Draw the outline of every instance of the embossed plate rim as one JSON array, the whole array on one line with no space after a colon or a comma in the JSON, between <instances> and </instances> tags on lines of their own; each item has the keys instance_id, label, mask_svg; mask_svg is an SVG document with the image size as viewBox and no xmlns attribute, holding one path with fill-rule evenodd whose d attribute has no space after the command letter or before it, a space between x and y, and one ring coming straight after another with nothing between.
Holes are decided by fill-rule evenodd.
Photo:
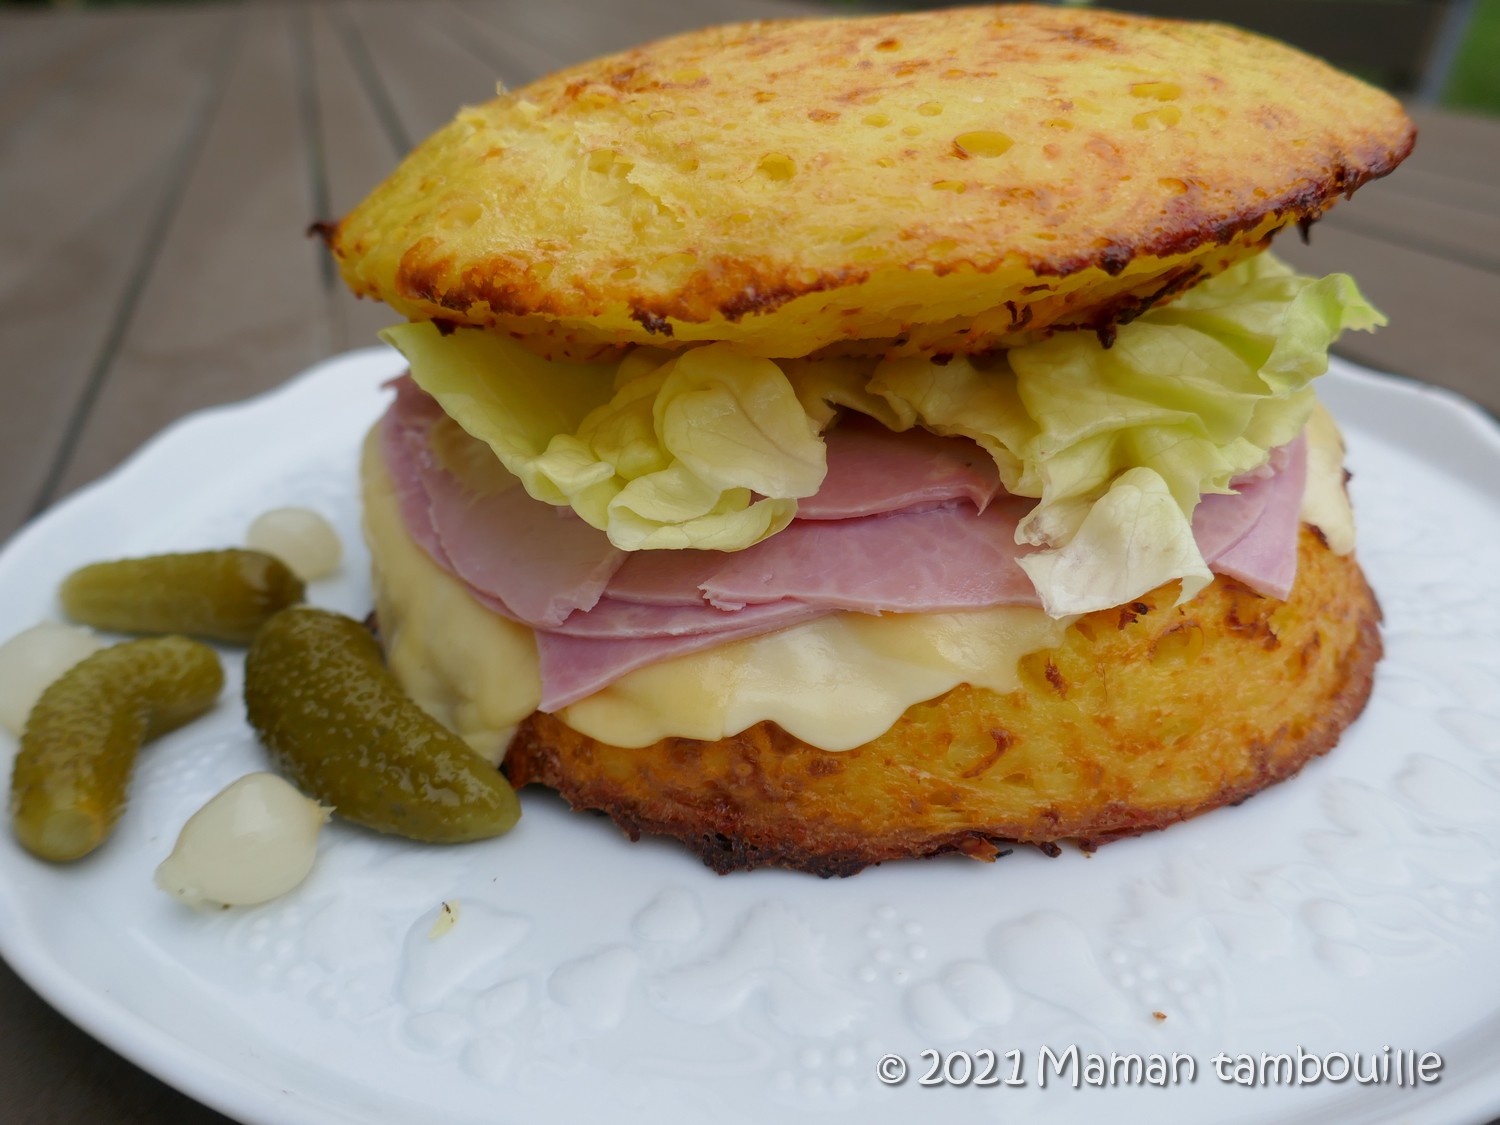
<instances>
[{"instance_id":1,"label":"embossed plate rim","mask_svg":"<svg viewBox=\"0 0 1500 1125\"><path fill-rule=\"evenodd\" d=\"M330 1104L314 1091L292 1088L236 1068L230 1059L201 1042L189 1042L156 1026L147 1017L87 983L45 945L40 931L26 920L27 909L57 909L57 903L26 902L14 881L0 878L0 952L33 989L85 1030L144 1068L216 1109L254 1122L360 1121L351 1109ZM55 556L54 541L75 536L77 527L87 522L93 535L106 537L132 507L119 502L186 476L181 471L184 452L196 443L241 440L274 422L320 417L318 407L348 409L350 422L372 419L381 407L376 384L399 369L401 361L387 349L371 347L322 362L281 387L249 401L192 415L167 428L113 473L71 497L22 530L0 554L0 583L36 564L31 559ZM1500 449L1500 428L1478 408L1450 392L1376 374L1336 360L1326 396L1358 407L1397 430L1416 417L1439 428L1460 428L1492 453ZM1500 1074L1479 1071L1450 1075L1420 1106L1426 1120L1481 1121L1500 1110ZM1500 1015L1483 1025L1490 1042L1500 1042ZM0 876L16 857L13 851L0 853ZM1410 1113L1394 1105L1391 1114L1359 1119L1382 1120ZM188 485L199 490L214 487L210 475ZM258 463L252 457L242 471L254 473Z\"/></svg>"}]
</instances>

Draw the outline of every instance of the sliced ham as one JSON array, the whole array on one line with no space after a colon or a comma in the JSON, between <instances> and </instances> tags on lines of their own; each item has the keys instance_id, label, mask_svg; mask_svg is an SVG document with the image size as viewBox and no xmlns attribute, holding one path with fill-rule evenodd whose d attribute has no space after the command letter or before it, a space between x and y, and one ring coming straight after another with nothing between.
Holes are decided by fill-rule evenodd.
<instances>
[{"instance_id":1,"label":"sliced ham","mask_svg":"<svg viewBox=\"0 0 1500 1125\"><path fill-rule=\"evenodd\" d=\"M826 614L830 609L785 599L732 612L712 606L700 597L692 604L662 606L628 602L608 597L601 598L591 610L575 614L556 628L537 631L585 639L667 638L722 634L732 629L742 628L749 622L760 622L763 631L781 627L795 617L805 616L808 609ZM483 592L469 588L480 603L502 615L514 617L506 604Z\"/></svg>"},{"instance_id":2,"label":"sliced ham","mask_svg":"<svg viewBox=\"0 0 1500 1125\"><path fill-rule=\"evenodd\" d=\"M1300 436L1286 448L1288 454L1284 468L1273 477L1245 487L1266 494L1253 524L1227 548L1208 561L1216 572L1238 579L1262 594L1284 600L1288 597L1296 577L1301 505L1306 480L1307 456L1305 436Z\"/></svg>"},{"instance_id":3,"label":"sliced ham","mask_svg":"<svg viewBox=\"0 0 1500 1125\"><path fill-rule=\"evenodd\" d=\"M1305 485L1306 461L1306 438L1300 434L1293 442L1272 450L1265 466L1230 481L1235 493L1203 495L1193 515L1193 532L1195 540L1206 561L1212 566L1258 526L1268 503L1275 499L1286 504L1288 494L1294 494L1293 510L1298 510ZM1249 581L1250 586L1260 589L1256 582Z\"/></svg>"},{"instance_id":4,"label":"sliced ham","mask_svg":"<svg viewBox=\"0 0 1500 1125\"><path fill-rule=\"evenodd\" d=\"M638 551L631 554L610 581L608 591L610 597L617 600L648 605L673 606L703 603L700 586L724 565L725 555L719 552L692 550L675 551Z\"/></svg>"},{"instance_id":5,"label":"sliced ham","mask_svg":"<svg viewBox=\"0 0 1500 1125\"><path fill-rule=\"evenodd\" d=\"M1257 523L1272 490L1266 486L1278 478L1272 477L1235 484L1236 492L1229 494L1209 494L1203 496L1194 512L1192 524L1194 538L1201 553L1210 566L1236 543Z\"/></svg>"},{"instance_id":6,"label":"sliced ham","mask_svg":"<svg viewBox=\"0 0 1500 1125\"><path fill-rule=\"evenodd\" d=\"M782 532L746 550L724 557L717 571L699 586L711 604L726 610L790 598L830 608L866 612L943 612L1007 604L1040 605L1032 583L1016 561L1027 550L1014 542L1017 524L1031 504L1009 498L979 513L966 504L836 521L795 521Z\"/></svg>"},{"instance_id":7,"label":"sliced ham","mask_svg":"<svg viewBox=\"0 0 1500 1125\"><path fill-rule=\"evenodd\" d=\"M820 493L799 503L798 518L785 530L740 553L686 550L622 553L572 512L535 501L520 488L471 488L438 463L428 433L443 416L438 405L405 378L382 427L383 446L405 520L414 540L443 567L463 579L482 605L536 629L545 711L582 699L635 668L839 611L941 612L1004 605L1039 605L1036 592L1016 561L1027 549L1015 544L1015 528L1033 502L1004 494L992 462L974 442L915 431L896 435L865 419L846 420L828 433L828 473ZM1266 467L1235 480L1236 494L1205 496L1194 513L1193 533L1209 566L1271 596L1285 598L1295 577L1297 533L1307 462L1302 438L1274 452Z\"/></svg>"},{"instance_id":8,"label":"sliced ham","mask_svg":"<svg viewBox=\"0 0 1500 1125\"><path fill-rule=\"evenodd\" d=\"M442 415L436 402L418 389L408 377L392 382L397 394L396 401L382 418L380 435L383 455L394 484L399 507L408 532L425 552L446 569L453 570L433 523L432 505L423 482L422 466L424 459L430 459L427 436L428 427Z\"/></svg>"},{"instance_id":9,"label":"sliced ham","mask_svg":"<svg viewBox=\"0 0 1500 1125\"><path fill-rule=\"evenodd\" d=\"M396 483L401 510L414 539L439 563L486 596L492 608L513 619L541 628L557 627L575 613L593 608L626 555L571 511L535 501L518 484L492 492L471 489L437 462L429 440L429 431L444 415L435 401L408 379L396 380L397 400L383 422L383 448Z\"/></svg>"},{"instance_id":10,"label":"sliced ham","mask_svg":"<svg viewBox=\"0 0 1500 1125\"><path fill-rule=\"evenodd\" d=\"M1015 544L1015 527L1031 503L1009 497L980 514L964 503L841 520L796 520L783 531L746 550L729 554L707 551L639 552L629 557L610 582L605 599L658 607L707 605L724 612L793 598L832 610L935 612L1009 604L1039 605L1030 581L1015 561L1026 549Z\"/></svg>"},{"instance_id":11,"label":"sliced ham","mask_svg":"<svg viewBox=\"0 0 1500 1125\"><path fill-rule=\"evenodd\" d=\"M568 510L537 502L518 486L500 492L477 495L442 486L429 488L434 522L453 571L473 588L488 591L504 590L503 601L511 617L541 627L558 627L578 612L593 609L625 556L594 528ZM504 534L493 534L491 528L504 528Z\"/></svg>"},{"instance_id":12,"label":"sliced ham","mask_svg":"<svg viewBox=\"0 0 1500 1125\"><path fill-rule=\"evenodd\" d=\"M798 520L841 520L965 501L981 512L1003 490L994 460L970 439L940 436L917 428L896 434L873 420L857 414L846 417L825 434L828 470L817 494L798 503Z\"/></svg>"},{"instance_id":13,"label":"sliced ham","mask_svg":"<svg viewBox=\"0 0 1500 1125\"><path fill-rule=\"evenodd\" d=\"M790 601L748 608L729 617L734 620L717 632L666 636L630 636L614 638L582 637L553 632L536 632L541 690L539 709L552 712L591 695L631 671L658 662L779 629L827 615L831 611Z\"/></svg>"}]
</instances>

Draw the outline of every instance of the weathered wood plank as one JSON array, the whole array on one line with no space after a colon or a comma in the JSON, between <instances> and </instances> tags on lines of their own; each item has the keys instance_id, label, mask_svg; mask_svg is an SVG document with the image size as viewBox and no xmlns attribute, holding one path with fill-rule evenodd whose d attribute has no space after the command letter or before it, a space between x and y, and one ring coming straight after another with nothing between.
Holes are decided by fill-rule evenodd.
<instances>
[{"instance_id":1,"label":"weathered wood plank","mask_svg":"<svg viewBox=\"0 0 1500 1125\"><path fill-rule=\"evenodd\" d=\"M572 5L527 3L523 0L456 0L457 4L495 33L532 45L537 51L539 66L523 68L516 81L528 81L546 72L650 38L650 34L638 29L632 39L624 40L607 7L598 10ZM629 9L632 16L638 11L633 4Z\"/></svg>"},{"instance_id":2,"label":"weathered wood plank","mask_svg":"<svg viewBox=\"0 0 1500 1125\"><path fill-rule=\"evenodd\" d=\"M1416 110L1420 140L1410 160L1389 177L1360 189L1351 201L1338 204L1311 232L1311 246L1302 247L1289 238L1278 243L1278 253L1308 272L1346 271L1354 275L1367 295L1390 317L1391 325L1375 334L1351 333L1338 344L1338 352L1373 367L1431 381L1465 394L1500 414L1500 320L1492 313L1500 299L1500 123Z\"/></svg>"},{"instance_id":3,"label":"weathered wood plank","mask_svg":"<svg viewBox=\"0 0 1500 1125\"><path fill-rule=\"evenodd\" d=\"M725 21L788 18L811 15L827 15L831 10L825 3L797 0L705 0L696 6L700 12ZM654 3L673 6L673 0L650 0Z\"/></svg>"},{"instance_id":4,"label":"weathered wood plank","mask_svg":"<svg viewBox=\"0 0 1500 1125\"><path fill-rule=\"evenodd\" d=\"M117 20L97 20L13 10L0 10L0 138L9 129L25 119L38 100L70 81L105 48L112 27L117 25Z\"/></svg>"},{"instance_id":5,"label":"weathered wood plank","mask_svg":"<svg viewBox=\"0 0 1500 1125\"><path fill-rule=\"evenodd\" d=\"M307 8L307 18L300 30L308 36L316 147L321 153L321 189L315 201L320 219L335 219L344 215L393 169L400 155L348 56L347 46L324 7L317 5ZM372 301L356 299L338 277L327 255L320 261L320 274L326 285L336 351L374 344L376 331L397 318L384 306Z\"/></svg>"},{"instance_id":6,"label":"weathered wood plank","mask_svg":"<svg viewBox=\"0 0 1500 1125\"><path fill-rule=\"evenodd\" d=\"M841 8L824 3L802 2L795 0L699 0L690 6L685 6L674 0L641 0L643 6L677 14L679 20L688 19L703 27L711 23L818 16L822 17L859 14L859 8Z\"/></svg>"},{"instance_id":7,"label":"weathered wood plank","mask_svg":"<svg viewBox=\"0 0 1500 1125\"><path fill-rule=\"evenodd\" d=\"M1413 90L1419 85L1446 12L1443 2L1401 2L1397 0L1122 0L1113 7L1168 18L1210 19L1231 24L1292 44L1339 67L1370 75L1394 89Z\"/></svg>"},{"instance_id":8,"label":"weathered wood plank","mask_svg":"<svg viewBox=\"0 0 1500 1125\"><path fill-rule=\"evenodd\" d=\"M126 315L133 287L155 253L155 244L175 197L174 185L213 96L216 72L236 16L225 9L168 16L155 14L105 19L110 47L38 92L21 120L0 139L0 311L0 351L5 363L6 407L0 417L0 535L12 531L51 490L52 471Z\"/></svg>"},{"instance_id":9,"label":"weathered wood plank","mask_svg":"<svg viewBox=\"0 0 1500 1125\"><path fill-rule=\"evenodd\" d=\"M1387 179L1370 186L1383 186L1386 190L1425 199L1437 200L1491 217L1500 216L1500 180L1487 184L1428 171L1419 157L1424 155L1423 142L1420 138L1417 154Z\"/></svg>"},{"instance_id":10,"label":"weathered wood plank","mask_svg":"<svg viewBox=\"0 0 1500 1125\"><path fill-rule=\"evenodd\" d=\"M632 4L596 6L530 3L525 0L455 0L489 30L485 45L507 40L534 46L538 54L535 64L522 68L524 82L550 70L628 48L650 40L718 23L764 18L779 18L812 13L830 15L830 9L769 0L704 0L700 3L683 4L674 0L638 0Z\"/></svg>"},{"instance_id":11,"label":"weathered wood plank","mask_svg":"<svg viewBox=\"0 0 1500 1125\"><path fill-rule=\"evenodd\" d=\"M1334 207L1324 221L1325 225L1380 238L1398 245L1479 268L1500 271L1500 124L1455 115L1443 116L1417 110L1419 137L1415 151L1392 175L1361 188L1351 201ZM1484 178L1485 169L1492 164L1492 174Z\"/></svg>"},{"instance_id":12,"label":"weathered wood plank","mask_svg":"<svg viewBox=\"0 0 1500 1125\"><path fill-rule=\"evenodd\" d=\"M1466 395L1500 415L1500 292L1500 275L1328 224L1313 228L1311 246L1301 246L1293 238L1277 242L1277 251L1295 267L1308 273L1346 272L1355 277L1366 296L1390 318L1390 325L1374 334L1347 333L1335 350L1351 359L1372 367L1443 385Z\"/></svg>"},{"instance_id":13,"label":"weathered wood plank","mask_svg":"<svg viewBox=\"0 0 1500 1125\"><path fill-rule=\"evenodd\" d=\"M182 200L162 243L135 316L123 338L61 480L61 491L72 489L114 466L168 421L199 407L236 400L272 386L329 352L333 337L318 265L318 248L303 234L313 212L302 123L296 106L290 9L254 6L243 9L246 25L222 101L195 166L187 170Z\"/></svg>"},{"instance_id":14,"label":"weathered wood plank","mask_svg":"<svg viewBox=\"0 0 1500 1125\"><path fill-rule=\"evenodd\" d=\"M492 99L502 77L491 63L465 43L459 15L439 0L418 0L392 3L388 0L362 0L339 10L357 66L363 51L370 66L366 81L376 84L375 97L388 96L399 122L404 151L452 119L460 106Z\"/></svg>"},{"instance_id":15,"label":"weathered wood plank","mask_svg":"<svg viewBox=\"0 0 1500 1125\"><path fill-rule=\"evenodd\" d=\"M1417 152L1424 169L1488 188L1492 199L1500 200L1500 120L1473 114L1410 107L1410 112L1419 129Z\"/></svg>"},{"instance_id":16,"label":"weathered wood plank","mask_svg":"<svg viewBox=\"0 0 1500 1125\"><path fill-rule=\"evenodd\" d=\"M206 109L234 14L221 10L209 12L130 14L97 18L37 17L0 19L0 199L0 247L0 354L5 356L6 409L0 416L0 536L13 529L31 504L131 286L146 261L170 207L178 160L191 145L196 117ZM72 1122L174 1121L184 1125L229 1125L228 1121L127 1063L50 1009L4 965L0 966L0 1090L5 1091L6 1120Z\"/></svg>"},{"instance_id":17,"label":"weathered wood plank","mask_svg":"<svg viewBox=\"0 0 1500 1125\"><path fill-rule=\"evenodd\" d=\"M1481 211L1432 194L1410 191L1404 167L1390 178L1361 188L1352 201L1333 208L1321 225L1353 231L1500 274L1500 192L1494 212Z\"/></svg>"},{"instance_id":18,"label":"weathered wood plank","mask_svg":"<svg viewBox=\"0 0 1500 1125\"><path fill-rule=\"evenodd\" d=\"M525 84L564 66L570 57L565 42L549 36L536 37L515 18L510 18L517 6L507 0L448 0L448 7L459 17L456 22L448 25L450 31L469 34L471 46L496 67L505 85L513 87Z\"/></svg>"},{"instance_id":19,"label":"weathered wood plank","mask_svg":"<svg viewBox=\"0 0 1500 1125\"><path fill-rule=\"evenodd\" d=\"M5 1098L4 1121L33 1125L72 1125L86 1122L90 1125L232 1125L229 1119L197 1103L122 1059L51 1009L4 964L0 963L0 1088Z\"/></svg>"},{"instance_id":20,"label":"weathered wood plank","mask_svg":"<svg viewBox=\"0 0 1500 1125\"><path fill-rule=\"evenodd\" d=\"M474 31L464 16L442 0L420 0L416 3L391 3L384 0L369 0L327 9L317 24L318 72L328 103L322 119L329 160L330 205L334 215L343 215L389 172L400 155L453 117L461 105L490 99L502 77L483 53L464 42ZM338 281L332 298L342 348L375 343L375 330L399 318L379 303L354 299ZM371 127L377 123L384 140L383 151Z\"/></svg>"}]
</instances>

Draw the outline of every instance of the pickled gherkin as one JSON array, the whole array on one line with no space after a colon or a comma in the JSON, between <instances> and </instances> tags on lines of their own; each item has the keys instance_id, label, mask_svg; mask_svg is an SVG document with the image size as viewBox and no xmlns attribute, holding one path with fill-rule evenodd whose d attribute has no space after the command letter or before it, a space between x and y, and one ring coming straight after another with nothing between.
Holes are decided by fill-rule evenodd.
<instances>
[{"instance_id":1,"label":"pickled gherkin","mask_svg":"<svg viewBox=\"0 0 1500 1125\"><path fill-rule=\"evenodd\" d=\"M225 679L214 649L185 637L171 636L127 642L102 650L72 667L44 691L29 715L12 771L10 808L15 835L28 850L45 859L63 861L83 857L103 842L124 808L129 780L140 745L195 719L214 705Z\"/></svg>"},{"instance_id":2,"label":"pickled gherkin","mask_svg":"<svg viewBox=\"0 0 1500 1125\"><path fill-rule=\"evenodd\" d=\"M299 607L282 611L259 632L246 658L244 693L248 718L282 771L307 794L334 808L335 814L374 830L432 843L459 843L508 832L521 814L516 794L497 769L405 695L384 665L379 645L361 623L324 610Z\"/></svg>"},{"instance_id":3,"label":"pickled gherkin","mask_svg":"<svg viewBox=\"0 0 1500 1125\"><path fill-rule=\"evenodd\" d=\"M305 586L282 561L262 552L243 549L163 555L93 564L76 571L65 580L59 594L67 615L80 623L115 632L151 634L184 634L209 640L245 644L252 639L257 629L275 613L302 600Z\"/></svg>"}]
</instances>

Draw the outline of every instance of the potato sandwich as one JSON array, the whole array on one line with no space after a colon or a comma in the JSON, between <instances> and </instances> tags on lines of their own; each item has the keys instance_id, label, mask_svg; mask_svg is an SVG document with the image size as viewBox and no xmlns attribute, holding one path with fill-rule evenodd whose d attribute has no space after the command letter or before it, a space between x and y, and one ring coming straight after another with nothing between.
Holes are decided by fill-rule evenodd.
<instances>
[{"instance_id":1,"label":"potato sandwich","mask_svg":"<svg viewBox=\"0 0 1500 1125\"><path fill-rule=\"evenodd\" d=\"M1290 48L1232 28L1061 7L1006 6L828 20L779 20L706 29L579 65L461 112L326 235L348 285L407 318L382 334L411 364L365 448L363 474L381 635L394 674L420 703L510 774L612 816L626 832L675 835L721 872L770 864L838 876L887 860L955 851L990 859L1008 842L1098 844L1244 799L1331 748L1364 706L1380 651L1378 606L1356 563L1340 436L1313 388L1338 334L1384 323L1347 276L1302 277L1264 251L1279 230L1308 223L1408 155L1415 131L1393 99Z\"/></svg>"}]
</instances>

